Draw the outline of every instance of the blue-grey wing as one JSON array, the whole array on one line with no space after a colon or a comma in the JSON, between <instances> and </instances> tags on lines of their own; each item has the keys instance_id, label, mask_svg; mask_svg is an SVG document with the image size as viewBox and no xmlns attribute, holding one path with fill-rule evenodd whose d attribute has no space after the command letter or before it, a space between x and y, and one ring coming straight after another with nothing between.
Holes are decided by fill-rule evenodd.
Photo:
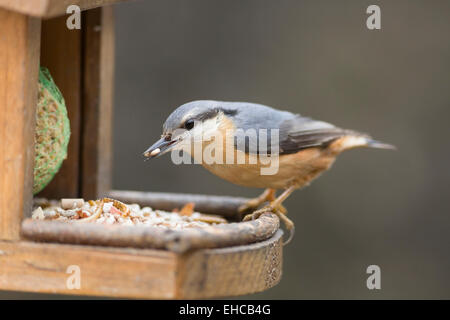
<instances>
[{"instance_id":1,"label":"blue-grey wing","mask_svg":"<svg viewBox=\"0 0 450 320\"><path fill-rule=\"evenodd\" d=\"M329 123L312 119L298 115L294 115L296 116L283 122L280 126L280 145L279 154L291 154L307 148L316 147L325 147L338 138L349 135L363 135L360 133L350 130L339 128Z\"/></svg>"},{"instance_id":2,"label":"blue-grey wing","mask_svg":"<svg viewBox=\"0 0 450 320\"><path fill-rule=\"evenodd\" d=\"M324 147L338 138L347 135L362 135L354 131L339 128L329 123L316 120L286 111L282 111L266 106L257 104L240 102L233 103L226 103L224 107L233 109L238 112L233 116L234 123L237 129L235 136L235 147L239 150L255 154L278 152L280 154L291 154L307 148L316 147ZM256 131L256 139L254 136Z\"/></svg>"}]
</instances>

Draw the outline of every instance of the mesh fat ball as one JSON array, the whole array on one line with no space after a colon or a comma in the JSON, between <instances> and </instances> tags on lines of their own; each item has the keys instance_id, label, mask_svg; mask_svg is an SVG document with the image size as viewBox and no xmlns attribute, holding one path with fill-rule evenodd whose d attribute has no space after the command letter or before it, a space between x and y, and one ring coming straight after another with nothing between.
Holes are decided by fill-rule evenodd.
<instances>
[{"instance_id":1,"label":"mesh fat ball","mask_svg":"<svg viewBox=\"0 0 450 320\"><path fill-rule=\"evenodd\" d=\"M35 153L34 175L33 194L36 194L47 186L61 167L63 161L67 156L67 149L70 137L70 125L64 100L61 93L54 82L47 68L41 67L39 73L39 87L38 102L36 114Z\"/></svg>"}]
</instances>

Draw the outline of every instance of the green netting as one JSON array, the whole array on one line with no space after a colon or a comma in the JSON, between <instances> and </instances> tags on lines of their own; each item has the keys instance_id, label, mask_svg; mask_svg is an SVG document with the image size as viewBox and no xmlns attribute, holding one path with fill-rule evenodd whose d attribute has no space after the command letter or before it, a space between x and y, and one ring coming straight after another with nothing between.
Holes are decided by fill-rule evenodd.
<instances>
[{"instance_id":1,"label":"green netting","mask_svg":"<svg viewBox=\"0 0 450 320\"><path fill-rule=\"evenodd\" d=\"M53 178L60 168L64 159L67 157L67 148L70 137L70 125L64 100L62 95L53 80L47 68L41 67L39 73L39 85L38 102L36 114L35 153L34 177L33 194L40 192Z\"/></svg>"}]
</instances>

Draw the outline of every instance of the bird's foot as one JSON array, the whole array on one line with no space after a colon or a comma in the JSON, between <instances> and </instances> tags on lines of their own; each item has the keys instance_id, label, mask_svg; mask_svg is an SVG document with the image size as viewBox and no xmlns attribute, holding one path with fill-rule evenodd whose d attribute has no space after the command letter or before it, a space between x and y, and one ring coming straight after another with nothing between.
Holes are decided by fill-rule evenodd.
<instances>
[{"instance_id":1,"label":"bird's foot","mask_svg":"<svg viewBox=\"0 0 450 320\"><path fill-rule=\"evenodd\" d=\"M238 208L238 213L240 214L244 214L251 211L256 209L261 203L258 198L253 198L255 199L251 199L242 205Z\"/></svg>"},{"instance_id":2,"label":"bird's foot","mask_svg":"<svg viewBox=\"0 0 450 320\"><path fill-rule=\"evenodd\" d=\"M254 220L258 218L264 213L270 212L275 214L279 213L283 214L283 215L287 213L287 209L283 206L280 204L276 206L272 203L270 204L265 206L257 210L250 214L248 214L243 218L243 222L244 221Z\"/></svg>"},{"instance_id":3,"label":"bird's foot","mask_svg":"<svg viewBox=\"0 0 450 320\"><path fill-rule=\"evenodd\" d=\"M251 211L256 209L261 204L257 204L255 205L251 200L246 203L240 206L238 210L239 214L244 214ZM283 205L279 205L277 209L279 211L284 214L287 214L287 210ZM270 205L264 207L256 211L259 211L261 210L266 212L269 211L271 212L276 210L272 209L271 209ZM255 210L253 213L245 215L245 218L247 215L251 215L256 212Z\"/></svg>"},{"instance_id":4,"label":"bird's foot","mask_svg":"<svg viewBox=\"0 0 450 320\"><path fill-rule=\"evenodd\" d=\"M288 211L287 210L282 204L278 204L275 208L277 209L275 210L274 208L274 211L278 211L283 214L286 215Z\"/></svg>"},{"instance_id":5,"label":"bird's foot","mask_svg":"<svg viewBox=\"0 0 450 320\"><path fill-rule=\"evenodd\" d=\"M292 220L289 219L286 215L287 211L285 207L280 204L276 207L271 204L249 214L244 217L243 221L247 221L254 220L260 217L264 213L270 212L275 214L285 225L286 229L289 233L288 239L283 242L283 246L291 242L295 232L295 225Z\"/></svg>"},{"instance_id":6,"label":"bird's foot","mask_svg":"<svg viewBox=\"0 0 450 320\"><path fill-rule=\"evenodd\" d=\"M249 213L255 210L262 204L267 201L274 201L275 199L275 190L269 188L264 191L261 195L255 198L249 200L238 208L238 210L239 214L243 215L244 214Z\"/></svg>"}]
</instances>

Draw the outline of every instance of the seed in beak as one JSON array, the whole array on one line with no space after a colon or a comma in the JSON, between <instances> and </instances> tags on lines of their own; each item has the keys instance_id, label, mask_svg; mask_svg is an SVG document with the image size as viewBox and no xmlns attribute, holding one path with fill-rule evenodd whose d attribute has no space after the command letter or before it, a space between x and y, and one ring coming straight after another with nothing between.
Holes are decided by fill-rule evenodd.
<instances>
[{"instance_id":1,"label":"seed in beak","mask_svg":"<svg viewBox=\"0 0 450 320\"><path fill-rule=\"evenodd\" d=\"M160 153L161 149L160 151L160 148L158 148L154 149L150 154L149 152L149 156L154 156Z\"/></svg>"}]
</instances>

